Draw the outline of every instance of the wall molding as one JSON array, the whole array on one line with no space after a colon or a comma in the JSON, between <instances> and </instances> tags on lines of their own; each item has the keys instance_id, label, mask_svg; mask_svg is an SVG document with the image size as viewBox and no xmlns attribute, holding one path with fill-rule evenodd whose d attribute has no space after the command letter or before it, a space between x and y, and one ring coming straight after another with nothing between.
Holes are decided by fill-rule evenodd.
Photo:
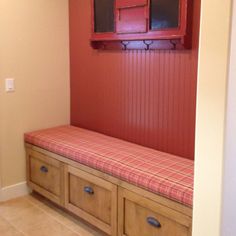
<instances>
[{"instance_id":1,"label":"wall molding","mask_svg":"<svg viewBox=\"0 0 236 236\"><path fill-rule=\"evenodd\" d=\"M22 182L17 184L5 187L4 186L1 190L0 188L0 202L6 201L12 199L26 195L30 193L30 189L28 187L26 182Z\"/></svg>"}]
</instances>

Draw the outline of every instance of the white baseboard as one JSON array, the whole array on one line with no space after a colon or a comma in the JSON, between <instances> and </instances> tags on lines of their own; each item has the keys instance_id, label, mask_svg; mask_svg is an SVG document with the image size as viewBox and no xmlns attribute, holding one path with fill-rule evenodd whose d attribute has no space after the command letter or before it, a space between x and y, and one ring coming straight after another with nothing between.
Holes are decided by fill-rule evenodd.
<instances>
[{"instance_id":1,"label":"white baseboard","mask_svg":"<svg viewBox=\"0 0 236 236\"><path fill-rule=\"evenodd\" d=\"M0 190L0 202L6 201L12 199L26 195L30 193L30 189L27 186L26 182L22 182L17 184L5 187L1 189Z\"/></svg>"}]
</instances>

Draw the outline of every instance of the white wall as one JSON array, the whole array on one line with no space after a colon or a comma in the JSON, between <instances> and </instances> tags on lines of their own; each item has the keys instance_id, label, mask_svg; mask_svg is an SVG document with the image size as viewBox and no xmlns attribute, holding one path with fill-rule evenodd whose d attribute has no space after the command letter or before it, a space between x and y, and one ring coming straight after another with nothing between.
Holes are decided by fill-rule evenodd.
<instances>
[{"instance_id":1,"label":"white wall","mask_svg":"<svg viewBox=\"0 0 236 236\"><path fill-rule=\"evenodd\" d=\"M225 156L224 171L224 178L223 185L224 183L223 198L223 208L222 231L222 236L236 236L236 43L236 3L234 3L233 10L233 20L232 27L231 44L230 67L228 87L228 98L227 109L226 132Z\"/></svg>"},{"instance_id":2,"label":"white wall","mask_svg":"<svg viewBox=\"0 0 236 236\"><path fill-rule=\"evenodd\" d=\"M198 80L197 103L196 125L195 166L194 200L193 213L193 236L220 236L222 207L222 191L223 187L222 183L223 175L224 150L225 120L225 116L227 92L228 66L229 50L230 25L231 21L231 0L201 0L201 7L200 39L199 56Z\"/></svg>"}]
</instances>

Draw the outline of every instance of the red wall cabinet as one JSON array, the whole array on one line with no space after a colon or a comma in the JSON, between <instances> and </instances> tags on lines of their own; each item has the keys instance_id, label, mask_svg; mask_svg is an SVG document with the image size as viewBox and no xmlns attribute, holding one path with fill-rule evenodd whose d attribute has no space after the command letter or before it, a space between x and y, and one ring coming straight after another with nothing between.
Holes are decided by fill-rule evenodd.
<instances>
[{"instance_id":1,"label":"red wall cabinet","mask_svg":"<svg viewBox=\"0 0 236 236\"><path fill-rule=\"evenodd\" d=\"M113 49L117 48L130 49L187 49L191 48L191 41L192 5L191 0L92 0L92 34L91 41L94 48Z\"/></svg>"}]
</instances>

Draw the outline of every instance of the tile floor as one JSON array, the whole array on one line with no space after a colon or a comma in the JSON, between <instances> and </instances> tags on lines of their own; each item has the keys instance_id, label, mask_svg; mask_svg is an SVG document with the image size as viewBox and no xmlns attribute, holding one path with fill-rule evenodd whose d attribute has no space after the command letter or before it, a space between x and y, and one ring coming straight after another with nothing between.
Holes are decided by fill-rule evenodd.
<instances>
[{"instance_id":1,"label":"tile floor","mask_svg":"<svg viewBox=\"0 0 236 236\"><path fill-rule=\"evenodd\" d=\"M77 218L73 217L69 214L58 208L47 200L40 196L36 194L32 194L27 196L8 201L0 204L0 236L68 236L106 236L88 225Z\"/></svg>"}]
</instances>

